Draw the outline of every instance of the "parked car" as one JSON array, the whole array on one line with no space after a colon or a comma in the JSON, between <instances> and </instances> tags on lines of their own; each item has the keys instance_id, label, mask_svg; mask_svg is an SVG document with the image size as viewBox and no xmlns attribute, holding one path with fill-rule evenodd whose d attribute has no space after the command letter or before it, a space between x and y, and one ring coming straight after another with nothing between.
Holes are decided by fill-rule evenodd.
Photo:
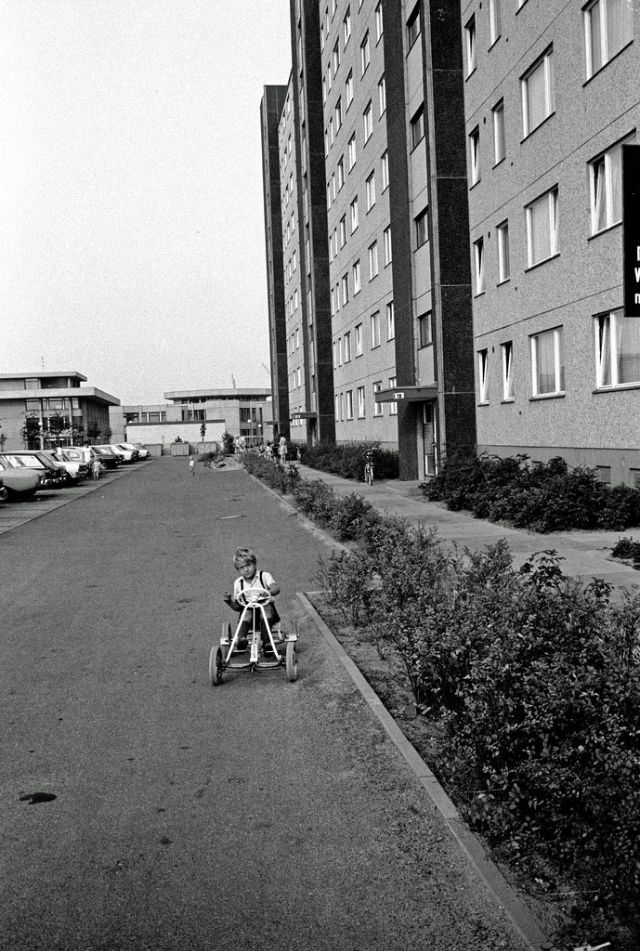
<instances>
[{"instance_id":1,"label":"parked car","mask_svg":"<svg viewBox=\"0 0 640 951\"><path fill-rule=\"evenodd\" d=\"M118 444L110 444L109 447L113 452L121 457L121 461L129 464L134 461L134 455L132 451L128 449L125 449L122 445Z\"/></svg>"},{"instance_id":2,"label":"parked car","mask_svg":"<svg viewBox=\"0 0 640 951\"><path fill-rule=\"evenodd\" d=\"M92 448L98 459L106 469L114 470L117 469L121 462L120 457L113 453L108 446L94 446Z\"/></svg>"},{"instance_id":3,"label":"parked car","mask_svg":"<svg viewBox=\"0 0 640 951\"><path fill-rule=\"evenodd\" d=\"M70 462L78 465L78 479L88 478L90 470L90 458L83 447L71 447L59 447L55 452L56 457L64 461Z\"/></svg>"},{"instance_id":4,"label":"parked car","mask_svg":"<svg viewBox=\"0 0 640 951\"><path fill-rule=\"evenodd\" d=\"M117 444L117 447L126 451L130 451L132 453L133 461L138 461L141 457L139 448L133 444L127 443Z\"/></svg>"},{"instance_id":5,"label":"parked car","mask_svg":"<svg viewBox=\"0 0 640 951\"><path fill-rule=\"evenodd\" d=\"M34 452L27 450L21 450L19 451L5 452L4 455L12 467L13 466L17 468L23 467L35 470L40 475L40 488L50 488L52 481L48 467L42 461L38 459Z\"/></svg>"},{"instance_id":6,"label":"parked car","mask_svg":"<svg viewBox=\"0 0 640 951\"><path fill-rule=\"evenodd\" d=\"M8 496L8 491L4 486L2 478L0 478L0 502L5 502Z\"/></svg>"},{"instance_id":7,"label":"parked car","mask_svg":"<svg viewBox=\"0 0 640 951\"><path fill-rule=\"evenodd\" d=\"M55 457L55 456L50 450L37 450L36 453L38 457L46 464L48 463L58 471L59 483L62 486L69 485L73 480L67 469L63 461Z\"/></svg>"},{"instance_id":8,"label":"parked car","mask_svg":"<svg viewBox=\"0 0 640 951\"><path fill-rule=\"evenodd\" d=\"M41 486L41 479L40 472L36 469L27 467L17 464L12 464L4 453L0 455L0 472L4 487L7 491L7 500L22 500L32 498Z\"/></svg>"},{"instance_id":9,"label":"parked car","mask_svg":"<svg viewBox=\"0 0 640 951\"><path fill-rule=\"evenodd\" d=\"M22 465L29 467L38 469L43 466L42 477L42 486L45 488L61 488L67 481L67 474L65 469L58 461L47 455L46 451L36 450L25 450L15 454Z\"/></svg>"},{"instance_id":10,"label":"parked car","mask_svg":"<svg viewBox=\"0 0 640 951\"><path fill-rule=\"evenodd\" d=\"M145 459L149 457L150 453L148 448L142 444L134 444L138 451L140 459Z\"/></svg>"}]
</instances>

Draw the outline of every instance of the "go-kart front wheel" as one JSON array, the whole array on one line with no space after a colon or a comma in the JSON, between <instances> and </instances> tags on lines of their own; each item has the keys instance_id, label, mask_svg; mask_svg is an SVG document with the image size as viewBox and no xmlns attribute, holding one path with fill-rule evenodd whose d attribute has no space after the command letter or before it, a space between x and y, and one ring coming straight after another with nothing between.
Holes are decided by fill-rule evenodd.
<instances>
[{"instance_id":1,"label":"go-kart front wheel","mask_svg":"<svg viewBox=\"0 0 640 951\"><path fill-rule=\"evenodd\" d=\"M297 678L297 662L295 642L289 641L286 646L286 652L285 659L287 680L290 682L294 682Z\"/></svg>"},{"instance_id":2,"label":"go-kart front wheel","mask_svg":"<svg viewBox=\"0 0 640 951\"><path fill-rule=\"evenodd\" d=\"M217 686L222 682L223 668L223 658L222 649L218 646L214 645L211 650L209 661L209 671L210 681L212 685Z\"/></svg>"}]
</instances>

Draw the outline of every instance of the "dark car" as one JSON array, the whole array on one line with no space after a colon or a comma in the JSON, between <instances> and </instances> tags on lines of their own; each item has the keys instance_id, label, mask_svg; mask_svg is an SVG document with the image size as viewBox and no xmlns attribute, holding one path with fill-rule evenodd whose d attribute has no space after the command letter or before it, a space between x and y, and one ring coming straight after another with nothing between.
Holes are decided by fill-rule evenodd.
<instances>
[{"instance_id":1,"label":"dark car","mask_svg":"<svg viewBox=\"0 0 640 951\"><path fill-rule=\"evenodd\" d=\"M42 486L46 488L60 488L68 483L68 474L64 466L46 451L42 450L23 450L18 455L22 460L22 464L27 466L32 465L24 458L31 456L44 466L45 472L41 473L42 481ZM38 468L35 464L30 467Z\"/></svg>"},{"instance_id":2,"label":"dark car","mask_svg":"<svg viewBox=\"0 0 640 951\"><path fill-rule=\"evenodd\" d=\"M100 462L108 469L112 470L117 469L120 464L120 458L107 447L101 447L93 446L92 448Z\"/></svg>"}]
</instances>

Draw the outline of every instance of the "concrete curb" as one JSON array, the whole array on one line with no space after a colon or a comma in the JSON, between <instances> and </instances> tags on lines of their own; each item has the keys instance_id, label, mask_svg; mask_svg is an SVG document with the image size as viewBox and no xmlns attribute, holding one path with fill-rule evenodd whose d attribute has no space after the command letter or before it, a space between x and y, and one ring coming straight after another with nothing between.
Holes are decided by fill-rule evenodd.
<instances>
[{"instance_id":1,"label":"concrete curb","mask_svg":"<svg viewBox=\"0 0 640 951\"><path fill-rule=\"evenodd\" d=\"M495 899L504 910L515 929L531 951L543 951L544 946L549 947L548 938L526 905L506 880L498 868L488 856L483 845L462 820L456 807L426 763L403 733L380 699L305 595L299 592L297 598L353 681L365 701L425 791L459 846L469 859L475 871Z\"/></svg>"}]
</instances>

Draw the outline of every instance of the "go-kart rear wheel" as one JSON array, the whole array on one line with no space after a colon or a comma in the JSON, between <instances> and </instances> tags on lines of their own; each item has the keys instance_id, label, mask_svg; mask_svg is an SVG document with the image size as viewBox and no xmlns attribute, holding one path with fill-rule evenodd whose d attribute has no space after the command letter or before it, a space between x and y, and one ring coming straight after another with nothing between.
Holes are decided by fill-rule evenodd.
<instances>
[{"instance_id":1,"label":"go-kart rear wheel","mask_svg":"<svg viewBox=\"0 0 640 951\"><path fill-rule=\"evenodd\" d=\"M211 649L209 661L209 671L210 681L212 685L217 686L222 682L223 668L223 657L222 650L219 646L215 645Z\"/></svg>"},{"instance_id":2,"label":"go-kart rear wheel","mask_svg":"<svg viewBox=\"0 0 640 951\"><path fill-rule=\"evenodd\" d=\"M286 654L285 659L287 680L290 682L294 682L297 678L297 663L295 642L291 641L286 644Z\"/></svg>"}]
</instances>

